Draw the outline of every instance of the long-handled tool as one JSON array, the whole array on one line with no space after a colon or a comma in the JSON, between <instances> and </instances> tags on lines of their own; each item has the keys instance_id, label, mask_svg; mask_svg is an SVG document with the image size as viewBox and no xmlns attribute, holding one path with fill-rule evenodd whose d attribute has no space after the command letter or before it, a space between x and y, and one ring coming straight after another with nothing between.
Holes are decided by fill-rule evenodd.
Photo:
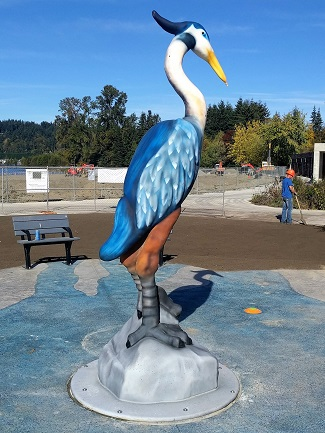
<instances>
[{"instance_id":1,"label":"long-handled tool","mask_svg":"<svg viewBox=\"0 0 325 433\"><path fill-rule=\"evenodd\" d=\"M301 222L305 225L307 225L307 223L303 216L300 205L298 198L298 197L299 196L295 195L298 206L300 212Z\"/></svg>"}]
</instances>

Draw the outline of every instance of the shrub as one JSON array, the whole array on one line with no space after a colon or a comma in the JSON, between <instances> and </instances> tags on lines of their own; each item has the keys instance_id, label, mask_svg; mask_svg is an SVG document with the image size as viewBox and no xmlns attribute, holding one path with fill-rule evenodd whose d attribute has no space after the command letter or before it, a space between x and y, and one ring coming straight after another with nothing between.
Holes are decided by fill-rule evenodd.
<instances>
[{"instance_id":1,"label":"shrub","mask_svg":"<svg viewBox=\"0 0 325 433\"><path fill-rule=\"evenodd\" d=\"M274 207L282 207L282 205L281 188L276 185L272 185L268 187L267 186L264 192L258 194L254 194L251 200L252 203L258 205L262 205Z\"/></svg>"},{"instance_id":2,"label":"shrub","mask_svg":"<svg viewBox=\"0 0 325 433\"><path fill-rule=\"evenodd\" d=\"M325 179L319 181L315 181L310 184L304 182L301 178L294 178L294 185L297 192L301 208L313 210L325 210ZM282 207L281 184L279 185L273 185L266 187L265 191L259 194L254 194L251 201L253 204L260 205L264 205L274 207ZM294 199L294 207L298 207L296 202Z\"/></svg>"}]
</instances>

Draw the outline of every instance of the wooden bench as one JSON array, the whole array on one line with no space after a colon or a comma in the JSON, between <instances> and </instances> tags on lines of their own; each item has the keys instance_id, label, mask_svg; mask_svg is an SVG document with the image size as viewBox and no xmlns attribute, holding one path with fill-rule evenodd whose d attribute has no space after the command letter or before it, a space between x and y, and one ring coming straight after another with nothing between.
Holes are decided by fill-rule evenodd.
<instances>
[{"instance_id":1,"label":"wooden bench","mask_svg":"<svg viewBox=\"0 0 325 433\"><path fill-rule=\"evenodd\" d=\"M15 235L22 238L16 242L24 246L26 269L31 269L30 251L31 247L39 245L65 244L66 262L69 266L71 263L71 248L72 242L81 239L78 237L74 237L69 226L68 215L49 214L44 215L22 216L15 216L12 218Z\"/></svg>"}]
</instances>

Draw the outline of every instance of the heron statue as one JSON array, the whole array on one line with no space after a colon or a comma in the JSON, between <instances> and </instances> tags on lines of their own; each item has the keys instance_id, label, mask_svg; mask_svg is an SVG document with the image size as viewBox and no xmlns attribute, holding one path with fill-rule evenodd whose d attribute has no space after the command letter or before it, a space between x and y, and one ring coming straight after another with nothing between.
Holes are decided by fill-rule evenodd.
<instances>
[{"instance_id":1,"label":"heron statue","mask_svg":"<svg viewBox=\"0 0 325 433\"><path fill-rule=\"evenodd\" d=\"M178 348L192 343L190 338L178 324L162 323L159 309L163 308L176 317L180 314L181 308L168 297L165 291L156 285L155 275L158 269L160 252L181 212L181 205L191 190L198 173L202 143L206 119L206 105L204 97L197 87L190 81L183 71L182 62L186 53L191 50L202 59L206 60L222 81L227 84L226 77L212 49L207 32L201 24L189 21L173 23L153 11L153 18L167 32L175 35L168 48L165 59L165 71L169 82L183 101L185 106L185 117L161 122L152 127L141 140L130 163L125 179L123 196L117 205L112 233L100 249L100 258L106 262L118 258L131 275L138 290L138 300L137 304L138 316L141 321L139 328L128 336L126 346L130 347L146 337L154 338L165 344Z\"/></svg>"}]
</instances>

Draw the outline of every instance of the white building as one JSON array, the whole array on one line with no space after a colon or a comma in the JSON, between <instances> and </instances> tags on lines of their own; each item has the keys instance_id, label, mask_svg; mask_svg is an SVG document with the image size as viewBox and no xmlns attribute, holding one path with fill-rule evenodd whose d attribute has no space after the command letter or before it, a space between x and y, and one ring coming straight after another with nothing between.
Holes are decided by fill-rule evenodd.
<instances>
[{"instance_id":1,"label":"white building","mask_svg":"<svg viewBox=\"0 0 325 433\"><path fill-rule=\"evenodd\" d=\"M314 180L318 181L319 180L325 179L325 143L315 143L314 147L313 170L313 176Z\"/></svg>"}]
</instances>

